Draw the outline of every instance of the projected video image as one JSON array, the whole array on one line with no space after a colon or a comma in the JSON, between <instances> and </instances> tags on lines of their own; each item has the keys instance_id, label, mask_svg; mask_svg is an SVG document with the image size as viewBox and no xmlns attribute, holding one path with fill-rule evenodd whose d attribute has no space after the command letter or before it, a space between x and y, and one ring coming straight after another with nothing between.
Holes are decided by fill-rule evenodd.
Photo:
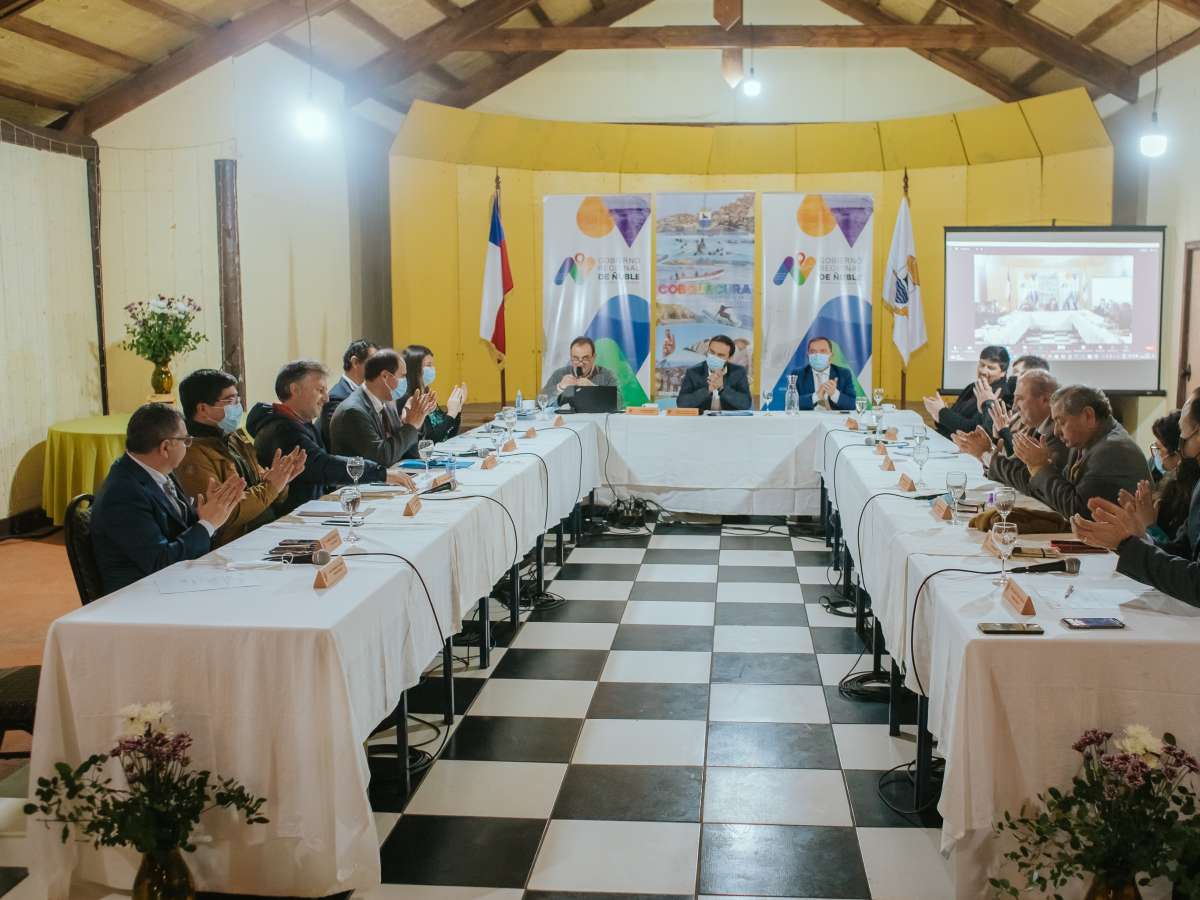
<instances>
[{"instance_id":1,"label":"projected video image","mask_svg":"<svg viewBox=\"0 0 1200 900\"><path fill-rule=\"evenodd\" d=\"M1070 353L1100 346L1132 346L1134 279L1134 261L1132 255L1048 255L1028 256L979 254L974 257L975 340L978 345L996 344L1022 347L1026 352L1053 351Z\"/></svg>"}]
</instances>

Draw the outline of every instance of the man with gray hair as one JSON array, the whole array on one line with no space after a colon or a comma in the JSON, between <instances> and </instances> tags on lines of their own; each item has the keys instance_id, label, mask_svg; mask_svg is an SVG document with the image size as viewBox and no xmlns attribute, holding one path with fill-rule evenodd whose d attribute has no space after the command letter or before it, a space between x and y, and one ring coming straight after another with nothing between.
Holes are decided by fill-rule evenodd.
<instances>
[{"instance_id":1,"label":"man with gray hair","mask_svg":"<svg viewBox=\"0 0 1200 900\"><path fill-rule=\"evenodd\" d=\"M1014 453L1029 470L1028 492L1068 519L1075 515L1090 516L1089 501L1096 497L1116 502L1121 491L1135 492L1139 482L1149 476L1145 457L1138 446L1113 416L1110 402L1103 391L1081 385L1074 385L1058 389L1050 400L1055 434L1070 451L1064 466L1056 466L1048 440L1020 433L1014 437Z\"/></svg>"}]
</instances>

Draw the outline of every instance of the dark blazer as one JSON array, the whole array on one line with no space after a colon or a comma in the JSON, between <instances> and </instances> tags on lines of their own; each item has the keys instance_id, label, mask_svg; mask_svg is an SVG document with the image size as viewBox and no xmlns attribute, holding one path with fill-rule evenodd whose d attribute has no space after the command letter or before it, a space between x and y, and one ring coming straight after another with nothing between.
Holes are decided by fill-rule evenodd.
<instances>
[{"instance_id":1,"label":"dark blazer","mask_svg":"<svg viewBox=\"0 0 1200 900\"><path fill-rule=\"evenodd\" d=\"M708 367L706 362L702 362L689 368L685 373L677 398L677 406L683 408L693 408L705 411L710 410L712 393L708 386ZM727 362L724 385L719 394L722 410L749 410L751 403L749 383L745 367Z\"/></svg>"},{"instance_id":2,"label":"dark blazer","mask_svg":"<svg viewBox=\"0 0 1200 900\"><path fill-rule=\"evenodd\" d=\"M178 561L198 558L210 550L210 536L182 489L172 475L180 497L184 499L182 514L174 509L152 477L136 461L123 454L113 463L105 480L96 494L92 508L91 531L93 546L105 593L112 593Z\"/></svg>"},{"instance_id":3,"label":"dark blazer","mask_svg":"<svg viewBox=\"0 0 1200 900\"><path fill-rule=\"evenodd\" d=\"M296 418L273 404L259 403L253 407L247 417L246 429L255 438L255 451L260 465L269 466L277 449L285 455L297 447L303 448L307 455L304 471L289 486L287 496L277 501L275 510L280 516L288 513L309 500L318 499L335 487L351 483L346 468L347 458L328 452L317 425ZM360 483L381 482L386 479L387 468L365 457L365 469Z\"/></svg>"},{"instance_id":4,"label":"dark blazer","mask_svg":"<svg viewBox=\"0 0 1200 900\"><path fill-rule=\"evenodd\" d=\"M1029 479L1029 493L1068 519L1076 514L1091 518L1087 503L1092 497L1100 497L1116 503L1121 488L1134 493L1138 482L1149 477L1147 462L1140 448L1115 419L1083 450L1070 450L1066 464L1060 468L1050 465L1044 467Z\"/></svg>"},{"instance_id":5,"label":"dark blazer","mask_svg":"<svg viewBox=\"0 0 1200 900\"><path fill-rule=\"evenodd\" d=\"M1131 537L1119 544L1117 571L1193 606L1200 606L1200 485L1193 491L1187 521L1181 526L1173 543L1158 547L1149 541Z\"/></svg>"},{"instance_id":6,"label":"dark blazer","mask_svg":"<svg viewBox=\"0 0 1200 900\"><path fill-rule=\"evenodd\" d=\"M987 469L987 476L991 479L1013 487L1019 492L1027 495L1031 493L1030 484L1031 475L1025 463L1010 453L1001 453L999 443ZM1052 456L1052 466L1060 471L1065 466L1069 455L1069 450L1054 432L1052 419L1048 417L1044 423L1032 432L1033 437L1044 437ZM1007 444L1011 444L1011 435L1006 428L1001 436L1007 435Z\"/></svg>"},{"instance_id":7,"label":"dark blazer","mask_svg":"<svg viewBox=\"0 0 1200 900\"><path fill-rule=\"evenodd\" d=\"M331 421L331 448L335 453L345 456L360 456L374 461L385 467L389 467L401 461L411 452L415 455L415 448L420 438L417 428L401 423L399 413L390 401L383 405L382 414L376 412L365 385L356 389L335 411ZM389 420L385 425L384 416Z\"/></svg>"},{"instance_id":8,"label":"dark blazer","mask_svg":"<svg viewBox=\"0 0 1200 900\"><path fill-rule=\"evenodd\" d=\"M331 447L330 423L333 415L339 405L353 393L353 389L344 377L339 377L337 383L329 390L327 402L323 406L320 416L320 428L325 447Z\"/></svg>"},{"instance_id":9,"label":"dark blazer","mask_svg":"<svg viewBox=\"0 0 1200 900\"><path fill-rule=\"evenodd\" d=\"M954 404L941 410L936 425L938 432L948 438L958 431L970 432L984 423L984 414L979 410L975 394L975 385L973 381L959 395ZM1001 378L992 383L992 387L1011 409L1013 395L1010 391L1010 381L1006 378Z\"/></svg>"},{"instance_id":10,"label":"dark blazer","mask_svg":"<svg viewBox=\"0 0 1200 900\"><path fill-rule=\"evenodd\" d=\"M855 408L856 395L853 376L849 369L830 364L830 377L835 383L840 393L836 404L832 404L832 408L842 410L850 410ZM809 364L800 369L788 371L787 375L796 374L800 410L814 410L813 396L815 385L814 372Z\"/></svg>"}]
</instances>

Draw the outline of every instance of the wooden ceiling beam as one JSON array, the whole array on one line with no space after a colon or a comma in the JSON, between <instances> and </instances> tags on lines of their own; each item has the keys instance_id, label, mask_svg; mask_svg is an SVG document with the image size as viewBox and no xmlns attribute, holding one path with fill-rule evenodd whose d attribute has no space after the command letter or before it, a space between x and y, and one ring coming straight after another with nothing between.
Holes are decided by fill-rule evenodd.
<instances>
[{"instance_id":1,"label":"wooden ceiling beam","mask_svg":"<svg viewBox=\"0 0 1200 900\"><path fill-rule=\"evenodd\" d=\"M463 9L450 0L426 0L427 4L446 18L453 18L462 14Z\"/></svg>"},{"instance_id":2,"label":"wooden ceiling beam","mask_svg":"<svg viewBox=\"0 0 1200 900\"><path fill-rule=\"evenodd\" d=\"M951 8L981 24L994 29L1016 40L1017 45L1048 63L1128 100L1137 100L1137 79L1129 68L1099 52L1077 43L1071 38L1000 0L943 0Z\"/></svg>"},{"instance_id":3,"label":"wooden ceiling beam","mask_svg":"<svg viewBox=\"0 0 1200 900\"><path fill-rule=\"evenodd\" d=\"M477 0L458 16L446 19L405 41L403 46L387 52L357 69L351 82L347 87L347 101L352 103L371 95L381 93L388 87L438 62L448 54L459 49L462 41L482 31L498 26L531 5L534 0Z\"/></svg>"},{"instance_id":4,"label":"wooden ceiling beam","mask_svg":"<svg viewBox=\"0 0 1200 900\"><path fill-rule=\"evenodd\" d=\"M941 0L934 0L929 8L923 15L919 23L922 25L930 25L935 24L940 17L948 8Z\"/></svg>"},{"instance_id":5,"label":"wooden ceiling beam","mask_svg":"<svg viewBox=\"0 0 1200 900\"><path fill-rule=\"evenodd\" d=\"M122 0L126 5L140 10L183 29L198 34L203 34L212 30L216 27L204 19L161 0Z\"/></svg>"},{"instance_id":6,"label":"wooden ceiling beam","mask_svg":"<svg viewBox=\"0 0 1200 900\"><path fill-rule=\"evenodd\" d=\"M1151 0L1119 0L1116 4L1093 20L1074 36L1074 40L1082 44L1090 45L1130 17ZM1033 65L1015 80L1016 85L1027 88L1039 79L1053 70L1053 66L1041 60Z\"/></svg>"},{"instance_id":7,"label":"wooden ceiling beam","mask_svg":"<svg viewBox=\"0 0 1200 900\"><path fill-rule=\"evenodd\" d=\"M1165 63L1200 45L1200 27L1185 35L1166 47L1160 49L1157 55L1152 54L1132 67L1132 71L1139 77L1153 71L1156 65Z\"/></svg>"},{"instance_id":8,"label":"wooden ceiling beam","mask_svg":"<svg viewBox=\"0 0 1200 900\"><path fill-rule=\"evenodd\" d=\"M501 28L479 33L462 41L458 49L515 52L628 49L651 49L871 48L968 49L1015 45L1015 40L990 29L982 29L972 25L905 25L735 26L728 30L715 26L608 27L598 26L564 26L549 28Z\"/></svg>"},{"instance_id":9,"label":"wooden ceiling beam","mask_svg":"<svg viewBox=\"0 0 1200 900\"><path fill-rule=\"evenodd\" d=\"M22 12L27 11L40 4L44 0L0 0L0 20L16 15Z\"/></svg>"},{"instance_id":10,"label":"wooden ceiling beam","mask_svg":"<svg viewBox=\"0 0 1200 900\"><path fill-rule=\"evenodd\" d=\"M554 22L545 11L540 2L534 2L529 8L530 12L541 27L554 27Z\"/></svg>"},{"instance_id":11,"label":"wooden ceiling beam","mask_svg":"<svg viewBox=\"0 0 1200 900\"><path fill-rule=\"evenodd\" d=\"M148 63L19 15L12 15L0 20L0 27L46 45L90 60L109 67L131 73L135 73L147 68Z\"/></svg>"},{"instance_id":12,"label":"wooden ceiling beam","mask_svg":"<svg viewBox=\"0 0 1200 900\"><path fill-rule=\"evenodd\" d=\"M1200 0L1162 0L1165 4L1172 7L1177 10L1200 20Z\"/></svg>"},{"instance_id":13,"label":"wooden ceiling beam","mask_svg":"<svg viewBox=\"0 0 1200 900\"><path fill-rule=\"evenodd\" d=\"M37 107L67 112L74 110L79 104L65 98L47 92L0 80L0 96L15 100Z\"/></svg>"},{"instance_id":14,"label":"wooden ceiling beam","mask_svg":"<svg viewBox=\"0 0 1200 900\"><path fill-rule=\"evenodd\" d=\"M976 62L963 53L951 50L915 50L913 52L1003 101L1009 102L1028 98L1029 94L980 63ZM864 24L873 25L885 25L906 24L902 19L863 0L822 0L826 5Z\"/></svg>"},{"instance_id":15,"label":"wooden ceiling beam","mask_svg":"<svg viewBox=\"0 0 1200 900\"><path fill-rule=\"evenodd\" d=\"M119 82L82 105L68 119L63 130L76 134L90 134L140 105L160 95L207 68L227 58L244 52L286 31L306 19L305 7L287 0L271 1L195 40L131 78ZM342 0L311 0L308 12L314 16L321 15Z\"/></svg>"},{"instance_id":16,"label":"wooden ceiling beam","mask_svg":"<svg viewBox=\"0 0 1200 900\"><path fill-rule=\"evenodd\" d=\"M350 24L369 36L389 51L404 47L404 39L360 7L351 2L345 2L335 8L334 12ZM447 88L453 90L462 89L463 81L439 63L429 67L429 74Z\"/></svg>"},{"instance_id":17,"label":"wooden ceiling beam","mask_svg":"<svg viewBox=\"0 0 1200 900\"><path fill-rule=\"evenodd\" d=\"M743 21L743 0L713 0L713 17L719 27L724 30L731 29Z\"/></svg>"}]
</instances>

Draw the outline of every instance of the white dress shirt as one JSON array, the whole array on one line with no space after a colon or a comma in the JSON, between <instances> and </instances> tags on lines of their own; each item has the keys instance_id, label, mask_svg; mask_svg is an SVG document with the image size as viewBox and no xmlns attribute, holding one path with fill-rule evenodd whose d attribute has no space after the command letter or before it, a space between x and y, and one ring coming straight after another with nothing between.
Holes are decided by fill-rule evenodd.
<instances>
[{"instance_id":1,"label":"white dress shirt","mask_svg":"<svg viewBox=\"0 0 1200 900\"><path fill-rule=\"evenodd\" d=\"M128 457L147 472L173 506L188 501L175 488L168 476L147 465L131 454L127 453ZM205 519L200 519L200 524L204 526L211 538L217 528Z\"/></svg>"}]
</instances>

